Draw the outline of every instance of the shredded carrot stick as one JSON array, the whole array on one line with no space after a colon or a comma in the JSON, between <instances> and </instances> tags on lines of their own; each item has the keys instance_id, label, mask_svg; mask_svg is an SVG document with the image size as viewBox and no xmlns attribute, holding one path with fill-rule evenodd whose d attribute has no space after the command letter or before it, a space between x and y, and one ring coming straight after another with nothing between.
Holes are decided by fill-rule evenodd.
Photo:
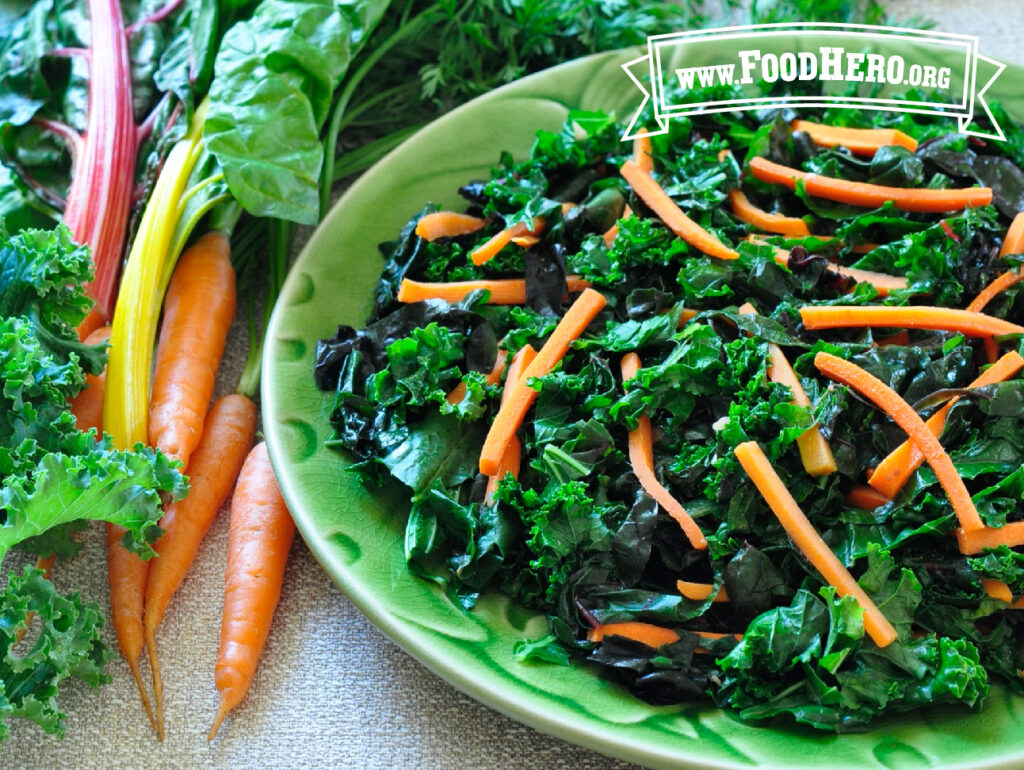
<instances>
[{"instance_id":1,"label":"shredded carrot stick","mask_svg":"<svg viewBox=\"0 0 1024 770\"><path fill-rule=\"evenodd\" d=\"M910 338L909 334L905 329L894 334L874 341L874 346L906 346L910 344Z\"/></svg>"},{"instance_id":2,"label":"shredded carrot stick","mask_svg":"<svg viewBox=\"0 0 1024 770\"><path fill-rule=\"evenodd\" d=\"M916 444L908 439L880 462L869 478L868 484L882 495L892 498L903 488L910 477L924 461L924 457ZM968 385L968 388L980 388L1010 379L1024 367L1024 358L1015 352L1009 352ZM940 437L945 426L948 413L960 397L953 397L924 423L935 437Z\"/></svg>"},{"instance_id":3,"label":"shredded carrot stick","mask_svg":"<svg viewBox=\"0 0 1024 770\"><path fill-rule=\"evenodd\" d=\"M479 266L490 260L515 238L530 235L536 235L543 231L547 221L542 217L535 217L532 223L532 227L528 227L525 223L519 223L497 233L488 240L470 252L469 256L474 265Z\"/></svg>"},{"instance_id":4,"label":"shredded carrot stick","mask_svg":"<svg viewBox=\"0 0 1024 770\"><path fill-rule=\"evenodd\" d=\"M1008 229L999 253L1000 258L1013 254L1019 254L1024 253L1024 210L1017 213Z\"/></svg>"},{"instance_id":5,"label":"shredded carrot stick","mask_svg":"<svg viewBox=\"0 0 1024 770\"><path fill-rule=\"evenodd\" d=\"M645 414L638 417L637 427L628 433L628 448L631 467L638 479L643 490L657 502L678 524L694 549L703 550L707 548L707 541L700 528L684 508L657 479L654 466L652 428L649 417ZM623 382L633 378L640 367L640 360L636 353L631 352L624 356L621 363Z\"/></svg>"},{"instance_id":6,"label":"shredded carrot stick","mask_svg":"<svg viewBox=\"0 0 1024 770\"><path fill-rule=\"evenodd\" d=\"M770 233L798 237L810 236L810 232L805 222L801 219L764 211L753 204L745 194L739 189L729 190L729 195L732 211L740 220Z\"/></svg>"},{"instance_id":7,"label":"shredded carrot stick","mask_svg":"<svg viewBox=\"0 0 1024 770\"><path fill-rule=\"evenodd\" d=\"M805 306L800 309L801 318L806 328L814 330L848 327L871 327L928 329L959 333L971 337L979 337L1008 334L1024 334L1024 327L990 316L965 310L942 307L914 306Z\"/></svg>"},{"instance_id":8,"label":"shredded carrot stick","mask_svg":"<svg viewBox=\"0 0 1024 770\"><path fill-rule=\"evenodd\" d=\"M516 435L513 435L501 458L497 472L488 478L484 497L485 503L490 503L497 489L499 481L510 473L517 479L521 461L521 443ZM518 382L524 372L536 356L536 351L531 345L527 344L516 353L509 367L505 386L502 393L501 401L502 405L507 401L511 393L513 385Z\"/></svg>"},{"instance_id":9,"label":"shredded carrot stick","mask_svg":"<svg viewBox=\"0 0 1024 770\"><path fill-rule=\"evenodd\" d=\"M804 120L793 120L791 126L793 131L803 131L809 135L814 144L824 147L833 147L839 145L848 148L853 154L872 156L884 146L899 145L913 152L917 150L917 141L903 132L895 129L869 129L828 126Z\"/></svg>"},{"instance_id":10,"label":"shredded carrot stick","mask_svg":"<svg viewBox=\"0 0 1024 770\"><path fill-rule=\"evenodd\" d=\"M838 468L829 444L821 433L818 425L813 425L802 433L797 439L798 448L805 471L812 476L823 476L836 472ZM792 404L809 409L812 405L799 379L782 350L776 344L768 343L767 348L769 356L767 374L770 381L788 386L793 394ZM741 314L756 315L756 311L750 303L746 303L738 308Z\"/></svg>"},{"instance_id":11,"label":"shredded carrot stick","mask_svg":"<svg viewBox=\"0 0 1024 770\"><path fill-rule=\"evenodd\" d=\"M805 556L828 583L835 587L840 596L853 595L863 612L864 628L878 647L884 647L892 643L897 637L896 630L831 550L815 529L787 489L758 444L750 440L734 448L735 455L799 551Z\"/></svg>"},{"instance_id":12,"label":"shredded carrot stick","mask_svg":"<svg viewBox=\"0 0 1024 770\"><path fill-rule=\"evenodd\" d=\"M865 510L871 510L891 502L891 498L887 497L870 486L862 485L855 485L845 497L844 501L851 507L858 508Z\"/></svg>"},{"instance_id":13,"label":"shredded carrot stick","mask_svg":"<svg viewBox=\"0 0 1024 770\"><path fill-rule=\"evenodd\" d=\"M651 141L649 137L643 136L634 138L632 158L633 162L643 171L649 174L654 171L653 149Z\"/></svg>"},{"instance_id":14,"label":"shredded carrot stick","mask_svg":"<svg viewBox=\"0 0 1024 770\"><path fill-rule=\"evenodd\" d=\"M428 241L433 241L443 237L454 237L475 232L486 226L487 220L467 214L448 211L438 211L424 215L417 223L415 230L416 235Z\"/></svg>"},{"instance_id":15,"label":"shredded carrot stick","mask_svg":"<svg viewBox=\"0 0 1024 770\"><path fill-rule=\"evenodd\" d=\"M537 236L531 235L525 235L521 236L513 237L509 240L515 245L524 249L528 249L540 242L541 239Z\"/></svg>"},{"instance_id":16,"label":"shredded carrot stick","mask_svg":"<svg viewBox=\"0 0 1024 770\"><path fill-rule=\"evenodd\" d=\"M848 386L870 400L890 417L910 438L918 447L933 470L949 498L954 511L964 529L970 531L982 529L984 525L967 489L949 456L921 418L908 403L887 385L857 365L827 353L819 351L814 358L815 366L825 375Z\"/></svg>"},{"instance_id":17,"label":"shredded carrot stick","mask_svg":"<svg viewBox=\"0 0 1024 770\"><path fill-rule=\"evenodd\" d=\"M887 297L891 291L907 288L908 283L905 277L894 276L882 273L844 266L836 263L830 263L828 268L843 277L870 284L875 287L881 297ZM762 240L749 237L749 241L755 244L773 246L775 261L788 269L791 252L768 243Z\"/></svg>"},{"instance_id":18,"label":"shredded carrot stick","mask_svg":"<svg viewBox=\"0 0 1024 770\"><path fill-rule=\"evenodd\" d=\"M615 239L619 229L618 220L601 236L606 246L610 248ZM632 208L627 204L624 209L620 220L632 215Z\"/></svg>"},{"instance_id":19,"label":"shredded carrot stick","mask_svg":"<svg viewBox=\"0 0 1024 770\"><path fill-rule=\"evenodd\" d=\"M797 180L802 180L807 194L817 197L869 208L876 208L891 200L897 208L906 211L936 213L989 205L992 199L992 188L929 189L925 188L899 188L821 176L780 165L761 157L751 159L749 166L754 177L766 182L781 184L795 190Z\"/></svg>"},{"instance_id":20,"label":"shredded carrot stick","mask_svg":"<svg viewBox=\"0 0 1024 770\"><path fill-rule=\"evenodd\" d=\"M678 236L695 248L708 255L722 259L734 259L738 257L738 253L724 244L713 234L704 229L685 214L654 179L632 161L626 161L620 169L620 173L626 180L640 199Z\"/></svg>"},{"instance_id":21,"label":"shredded carrot stick","mask_svg":"<svg viewBox=\"0 0 1024 770\"><path fill-rule=\"evenodd\" d=\"M588 631L588 640L592 642L600 642L610 636L616 636L638 642L654 649L680 640L679 634L673 630L647 623L632 621L603 624Z\"/></svg>"},{"instance_id":22,"label":"shredded carrot stick","mask_svg":"<svg viewBox=\"0 0 1024 770\"><path fill-rule=\"evenodd\" d=\"M1024 279L1024 274L1019 271L1008 271L1003 273L987 285L971 302L966 309L971 312L981 312L992 299L1018 282Z\"/></svg>"},{"instance_id":23,"label":"shredded carrot stick","mask_svg":"<svg viewBox=\"0 0 1024 770\"><path fill-rule=\"evenodd\" d=\"M498 348L496 359L493 368L485 377L485 381L490 385L496 385L501 379L507 356L507 351L503 348ZM453 405L459 404L466 397L467 387L464 382L460 382L446 395L446 400L448 404Z\"/></svg>"},{"instance_id":24,"label":"shredded carrot stick","mask_svg":"<svg viewBox=\"0 0 1024 770\"><path fill-rule=\"evenodd\" d=\"M494 279L439 283L421 282L403 278L396 298L398 302L409 303L430 299L441 299L453 304L458 303L473 291L483 289L490 293L487 304L509 305L526 303L526 279ZM577 293L590 286L591 282L574 275L568 275L566 279L568 293Z\"/></svg>"},{"instance_id":25,"label":"shredded carrot stick","mask_svg":"<svg viewBox=\"0 0 1024 770\"><path fill-rule=\"evenodd\" d=\"M988 596L1008 603L1013 602L1013 597L1011 589L1005 582L986 578L982 578L981 581Z\"/></svg>"},{"instance_id":26,"label":"shredded carrot stick","mask_svg":"<svg viewBox=\"0 0 1024 770\"><path fill-rule=\"evenodd\" d=\"M712 584L699 583L677 580L677 589L683 596L694 601L705 601L711 594L714 589ZM729 602L729 597L723 585L714 596L713 602Z\"/></svg>"},{"instance_id":27,"label":"shredded carrot stick","mask_svg":"<svg viewBox=\"0 0 1024 770\"><path fill-rule=\"evenodd\" d=\"M511 438L519 428L538 393L527 385L530 378L539 377L549 372L562 359L572 342L581 335L606 304L604 295L588 287L572 304L520 379L515 383L507 401L501 406L490 428L481 453L479 467L482 474L490 476L497 472L501 458Z\"/></svg>"},{"instance_id":28,"label":"shredded carrot stick","mask_svg":"<svg viewBox=\"0 0 1024 770\"><path fill-rule=\"evenodd\" d=\"M1003 545L1014 547L1024 545L1024 521L1015 521L998 528L992 527L984 527L978 530L968 531L961 527L955 532L960 552L966 555L976 554L987 548L997 548Z\"/></svg>"}]
</instances>

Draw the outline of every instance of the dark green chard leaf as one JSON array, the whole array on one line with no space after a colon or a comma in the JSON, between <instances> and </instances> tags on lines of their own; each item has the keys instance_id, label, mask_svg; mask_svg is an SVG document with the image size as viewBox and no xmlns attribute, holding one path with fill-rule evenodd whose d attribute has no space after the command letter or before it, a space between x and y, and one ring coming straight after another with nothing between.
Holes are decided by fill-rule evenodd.
<instances>
[{"instance_id":1,"label":"dark green chard leaf","mask_svg":"<svg viewBox=\"0 0 1024 770\"><path fill-rule=\"evenodd\" d=\"M232 195L249 213L314 225L320 218L319 182L324 153L320 133L327 119L334 94L356 53L389 3L385 0L363 0L358 11L347 14L332 0L262 0L249 21L240 22L229 30L218 49L210 91L210 110L204 130L209 149L223 168Z\"/></svg>"}]
</instances>

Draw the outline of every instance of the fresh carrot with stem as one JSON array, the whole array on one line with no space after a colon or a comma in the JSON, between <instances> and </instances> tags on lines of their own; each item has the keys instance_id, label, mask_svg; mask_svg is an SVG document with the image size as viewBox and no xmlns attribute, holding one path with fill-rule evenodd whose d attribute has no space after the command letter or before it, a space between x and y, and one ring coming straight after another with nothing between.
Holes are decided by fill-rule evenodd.
<instances>
[{"instance_id":1,"label":"fresh carrot with stem","mask_svg":"<svg viewBox=\"0 0 1024 770\"><path fill-rule=\"evenodd\" d=\"M159 338L148 421L149 443L173 459L180 459L187 471L191 455L203 434L203 425L236 306L236 276L230 260L230 241L225 233L213 231L203 235L182 254L171 278L164 303L164 317Z\"/></svg>"},{"instance_id":2,"label":"fresh carrot with stem","mask_svg":"<svg viewBox=\"0 0 1024 770\"><path fill-rule=\"evenodd\" d=\"M867 483L880 494L891 499L899 492L924 460L924 456L915 443L908 439L882 460L875 468ZM1024 367L1024 358L1012 351L1005 355L968 385L969 389L978 388L1002 382L1011 378ZM935 437L940 437L944 429L948 413L960 397L953 397L924 423Z\"/></svg>"},{"instance_id":3,"label":"fresh carrot with stem","mask_svg":"<svg viewBox=\"0 0 1024 770\"><path fill-rule=\"evenodd\" d=\"M708 255L722 259L737 259L738 253L724 244L712 233L707 231L685 214L651 175L631 160L627 160L621 166L620 173L626 180L634 192L674 233L696 249Z\"/></svg>"},{"instance_id":4,"label":"fresh carrot with stem","mask_svg":"<svg viewBox=\"0 0 1024 770\"><path fill-rule=\"evenodd\" d=\"M99 375L87 374L85 378L85 386L71 401L70 407L78 429L84 432L95 428L98 436L102 431L102 424L103 404L106 372L105 368ZM103 326L93 331L85 338L84 343L90 345L95 345L105 342L109 339L111 331L110 326Z\"/></svg>"},{"instance_id":5,"label":"fresh carrot with stem","mask_svg":"<svg viewBox=\"0 0 1024 770\"><path fill-rule=\"evenodd\" d=\"M750 160L749 166L753 176L765 182L783 185L794 191L798 181L802 181L807 195L868 208L876 208L891 200L898 209L915 212L938 213L988 205L992 202L992 189L983 187L946 189L912 188L891 187L822 176L774 163L762 157L756 157Z\"/></svg>"},{"instance_id":6,"label":"fresh carrot with stem","mask_svg":"<svg viewBox=\"0 0 1024 770\"><path fill-rule=\"evenodd\" d=\"M909 404L887 385L862 368L853 363L824 352L818 352L814 360L815 366L828 377L846 385L872 402L889 416L909 437L916 445L934 471L948 497L962 528L968 531L981 530L984 525L967 489L955 466L935 436Z\"/></svg>"},{"instance_id":7,"label":"fresh carrot with stem","mask_svg":"<svg viewBox=\"0 0 1024 770\"><path fill-rule=\"evenodd\" d=\"M628 432L628 450L631 467L645 493L652 497L677 523L694 549L703 550L707 548L707 540L697 524L684 508L675 498L657 479L654 466L652 428L648 415L642 414L637 419L637 427ZM622 358L621 371L624 383L633 378L640 367L640 360L636 352L629 352Z\"/></svg>"},{"instance_id":8,"label":"fresh carrot with stem","mask_svg":"<svg viewBox=\"0 0 1024 770\"><path fill-rule=\"evenodd\" d=\"M162 740L164 732L163 691L155 637L156 630L172 598L184 579L206 534L231 491L253 442L257 415L255 404L248 397L234 393L215 401L206 418L202 437L189 465L190 491L187 497L168 506L159 526L166 531L154 546L158 556L151 563L146 586L144 623L145 639L153 680L158 736Z\"/></svg>"},{"instance_id":9,"label":"fresh carrot with stem","mask_svg":"<svg viewBox=\"0 0 1024 770\"><path fill-rule=\"evenodd\" d=\"M216 686L220 693L220 705L207 740L215 737L226 714L240 703L251 684L280 596L288 554L294 537L295 527L276 480L265 442L261 442L249 453L241 470L231 503L231 516L220 645L215 671Z\"/></svg>"},{"instance_id":10,"label":"fresh carrot with stem","mask_svg":"<svg viewBox=\"0 0 1024 770\"><path fill-rule=\"evenodd\" d=\"M840 596L853 596L863 612L864 628L878 647L886 647L898 638L896 630L817 532L785 486L757 442L749 441L735 447L734 452L740 463L797 548L829 584L835 587Z\"/></svg>"},{"instance_id":11,"label":"fresh carrot with stem","mask_svg":"<svg viewBox=\"0 0 1024 770\"><path fill-rule=\"evenodd\" d=\"M497 472L501 458L512 437L522 423L538 392L527 385L529 379L547 374L562 359L572 342L581 335L605 306L606 300L600 292L587 288L570 307L519 380L513 384L508 400L499 407L499 411L490 427L480 456L479 467L482 475L491 476Z\"/></svg>"}]
</instances>

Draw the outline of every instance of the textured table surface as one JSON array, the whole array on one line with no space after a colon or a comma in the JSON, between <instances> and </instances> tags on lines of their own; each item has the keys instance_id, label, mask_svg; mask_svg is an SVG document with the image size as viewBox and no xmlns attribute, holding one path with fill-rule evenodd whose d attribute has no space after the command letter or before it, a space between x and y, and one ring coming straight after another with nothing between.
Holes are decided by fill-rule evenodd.
<instances>
[{"instance_id":1,"label":"textured table surface","mask_svg":"<svg viewBox=\"0 0 1024 770\"><path fill-rule=\"evenodd\" d=\"M536 732L476 703L423 668L371 625L330 581L299 538L293 546L280 606L256 679L245 701L225 723L217 740L207 744L206 735L218 703L212 675L217 652L228 522L224 510L215 523L160 629L159 640L165 683L167 739L159 744L144 717L134 685L120 657L108 666L114 682L95 691L75 681L62 692L62 705L69 714L65 741L47 736L30 724L14 723L10 740L0 747L0 767L149 768L281 768L302 767L535 769L540 768L626 769L634 767ZM885 4L898 19L914 14L935 20L939 30L980 36L980 52L998 60L1024 64L1019 35L1024 26L1024 0L888 0ZM77 590L106 608L108 600L102 530L96 528L85 535L82 555L55 573L59 590ZM247 348L245 331L238 323L232 331L222 382L234 384ZM117 648L111 628L106 629L108 646Z\"/></svg>"}]
</instances>

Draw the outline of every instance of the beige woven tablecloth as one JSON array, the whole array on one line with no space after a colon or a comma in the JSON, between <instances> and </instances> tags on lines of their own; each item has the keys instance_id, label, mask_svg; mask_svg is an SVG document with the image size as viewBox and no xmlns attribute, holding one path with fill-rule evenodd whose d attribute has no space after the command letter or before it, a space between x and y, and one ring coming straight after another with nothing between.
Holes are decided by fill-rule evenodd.
<instances>
[{"instance_id":1,"label":"beige woven tablecloth","mask_svg":"<svg viewBox=\"0 0 1024 770\"><path fill-rule=\"evenodd\" d=\"M28 724L14 723L10 739L0 747L0 768L311 768L315 767L404 768L493 768L503 770L546 768L629 768L633 767L528 729L473 701L423 668L371 625L333 584L298 538L293 548L278 613L255 680L245 701L225 723L218 740L207 744L206 736L218 702L212 674L217 651L227 534L227 512L221 512L163 623L159 636L166 697L167 739L158 743L143 714L133 682L119 656L108 666L114 682L95 691L77 681L62 690L61 702L68 714L66 739L61 741ZM917 14L936 20L938 30L979 35L981 52L998 60L1024 63L1020 39L1024 24L1024 0L886 0L895 17ZM106 608L108 599L102 530L96 528L85 536L82 556L55 571L55 581L60 591L77 590ZM246 335L237 323L232 333L223 382L234 383L245 355ZM107 645L117 648L111 628L106 629Z\"/></svg>"}]
</instances>

